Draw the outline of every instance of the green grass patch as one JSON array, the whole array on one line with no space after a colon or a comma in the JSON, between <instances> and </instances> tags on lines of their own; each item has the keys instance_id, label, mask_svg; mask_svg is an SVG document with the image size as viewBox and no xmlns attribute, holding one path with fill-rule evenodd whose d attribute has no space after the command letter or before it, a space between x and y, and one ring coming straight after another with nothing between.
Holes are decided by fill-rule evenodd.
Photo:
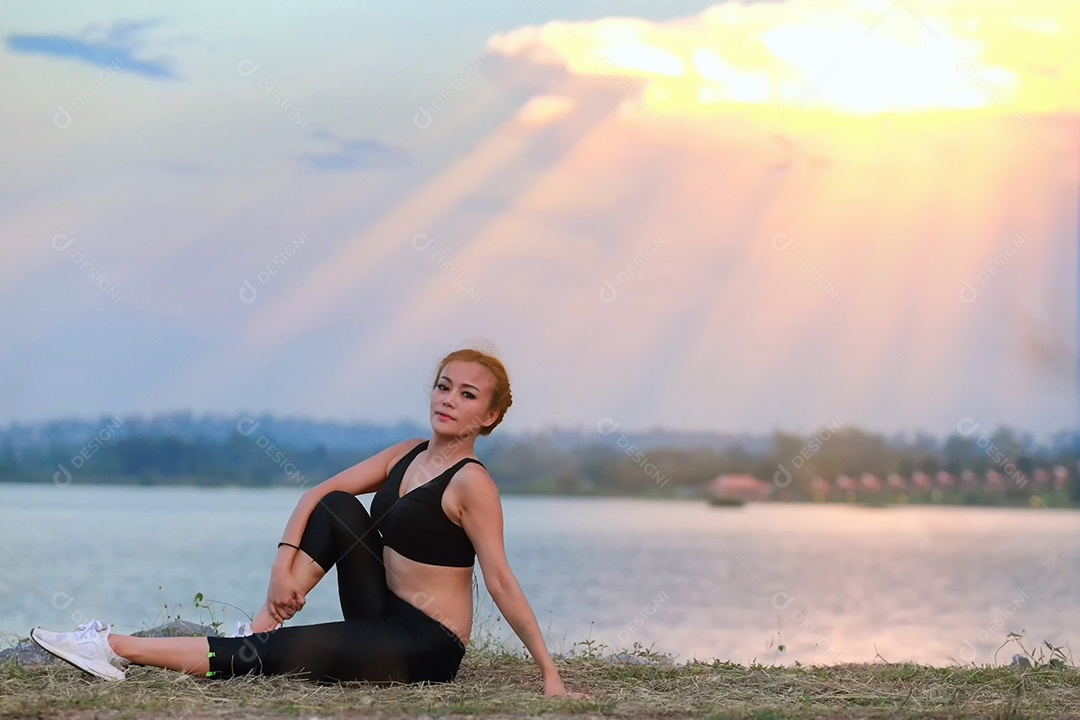
<instances>
[{"instance_id":1,"label":"green grass patch","mask_svg":"<svg viewBox=\"0 0 1080 720\"><path fill-rule=\"evenodd\" d=\"M451 716L522 717L733 718L1080 718L1080 673L1076 668L940 667L885 663L832 666L744 666L721 662L622 666L608 657L573 657L556 661L568 688L590 693L592 700L549 699L542 696L542 684L535 664L523 657L487 650L469 650L456 681L448 684L375 686L362 683L318 685L294 678L249 676L217 682L152 668L132 667L124 683L98 681L65 664L23 669L11 664L0 666L0 717L92 718L251 718L374 717L433 718Z\"/></svg>"}]
</instances>

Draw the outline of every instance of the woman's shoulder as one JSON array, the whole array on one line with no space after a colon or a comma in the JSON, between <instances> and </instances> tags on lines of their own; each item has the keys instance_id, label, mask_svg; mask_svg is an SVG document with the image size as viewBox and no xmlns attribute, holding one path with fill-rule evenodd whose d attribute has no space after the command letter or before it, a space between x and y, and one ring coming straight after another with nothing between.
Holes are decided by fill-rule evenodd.
<instances>
[{"instance_id":1,"label":"woman's shoulder","mask_svg":"<svg viewBox=\"0 0 1080 720\"><path fill-rule=\"evenodd\" d=\"M451 479L457 486L469 492L481 491L494 489L497 494L497 488L494 481L486 467L476 458L468 458L471 462L466 462L456 471Z\"/></svg>"},{"instance_id":2,"label":"woman's shoulder","mask_svg":"<svg viewBox=\"0 0 1080 720\"><path fill-rule=\"evenodd\" d=\"M388 474L399 462L412 452L428 441L426 438L414 438L402 441L389 446L380 453L389 458L387 469Z\"/></svg>"}]
</instances>

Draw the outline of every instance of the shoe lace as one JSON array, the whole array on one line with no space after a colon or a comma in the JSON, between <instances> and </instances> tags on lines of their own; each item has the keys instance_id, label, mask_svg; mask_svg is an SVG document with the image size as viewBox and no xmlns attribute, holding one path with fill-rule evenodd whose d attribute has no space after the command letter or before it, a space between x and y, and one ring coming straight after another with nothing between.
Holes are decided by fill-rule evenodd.
<instances>
[{"instance_id":1,"label":"shoe lace","mask_svg":"<svg viewBox=\"0 0 1080 720\"><path fill-rule=\"evenodd\" d=\"M74 632L76 642L81 642L90 639L95 639L98 635L99 631L104 630L105 626L98 620L94 620L78 626Z\"/></svg>"}]
</instances>

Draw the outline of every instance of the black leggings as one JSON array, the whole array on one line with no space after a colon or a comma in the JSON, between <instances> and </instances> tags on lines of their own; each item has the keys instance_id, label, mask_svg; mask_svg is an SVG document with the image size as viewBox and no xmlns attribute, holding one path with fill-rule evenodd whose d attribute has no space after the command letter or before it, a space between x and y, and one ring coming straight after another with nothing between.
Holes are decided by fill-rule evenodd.
<instances>
[{"instance_id":1,"label":"black leggings","mask_svg":"<svg viewBox=\"0 0 1080 720\"><path fill-rule=\"evenodd\" d=\"M224 678L253 672L267 675L298 674L312 681L426 682L448 682L454 679L466 650L456 633L388 589L382 557L383 541L369 514L356 496L338 490L327 494L313 510L299 546L326 571L337 564L339 595L344 621L284 628L240 638L209 637L209 678Z\"/></svg>"}]
</instances>

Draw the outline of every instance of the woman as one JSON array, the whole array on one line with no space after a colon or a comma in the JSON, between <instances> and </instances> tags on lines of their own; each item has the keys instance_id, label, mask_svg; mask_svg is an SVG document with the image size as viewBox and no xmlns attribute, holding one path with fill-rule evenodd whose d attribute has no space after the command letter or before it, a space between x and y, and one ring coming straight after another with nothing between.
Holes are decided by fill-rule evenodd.
<instances>
[{"instance_id":1,"label":"woman","mask_svg":"<svg viewBox=\"0 0 1080 720\"><path fill-rule=\"evenodd\" d=\"M496 485L472 451L477 435L487 435L500 423L512 401L507 373L498 358L468 348L450 353L438 366L430 400L431 439L403 441L340 473L304 493L287 524L273 564L266 602L251 624L251 635L229 638L140 638L113 634L96 619L71 633L54 633L35 628L30 636L45 649L97 677L121 681L129 664L154 666L219 679L252 672L271 675L297 672L314 681L445 682L455 678L471 634L473 563L478 558L488 592L541 669L546 696L588 697L566 691L544 643L537 621L508 565L503 544L502 510ZM339 594L344 621L282 628L304 605L306 596L333 565L338 567ZM370 516L355 495L376 491Z\"/></svg>"}]
</instances>

